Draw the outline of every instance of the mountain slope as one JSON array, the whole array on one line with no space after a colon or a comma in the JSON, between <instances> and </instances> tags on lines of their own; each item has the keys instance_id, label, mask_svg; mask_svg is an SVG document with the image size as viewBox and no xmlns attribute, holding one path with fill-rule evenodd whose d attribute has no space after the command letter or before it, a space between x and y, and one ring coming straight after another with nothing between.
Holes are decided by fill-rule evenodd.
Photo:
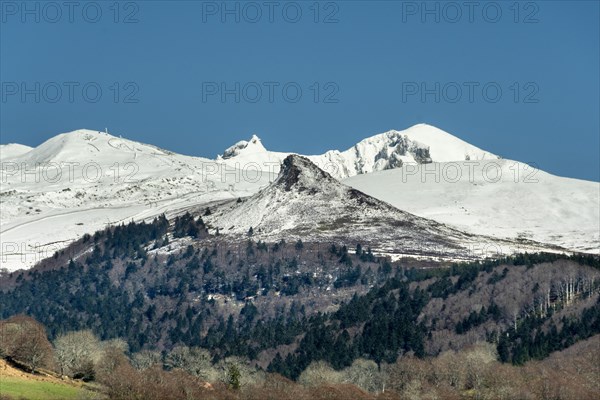
<instances>
[{"instance_id":1,"label":"mountain slope","mask_svg":"<svg viewBox=\"0 0 600 400\"><path fill-rule=\"evenodd\" d=\"M557 177L524 164L508 160L444 163L428 166L408 165L398 169L351 177L343 182L374 197L414 214L448 224L462 230L476 234L507 238L529 238L540 242L551 243L577 250L598 253L600 238L600 183Z\"/></svg>"},{"instance_id":2,"label":"mountain slope","mask_svg":"<svg viewBox=\"0 0 600 400\"><path fill-rule=\"evenodd\" d=\"M419 124L402 131L393 130L364 139L351 148L345 151L331 150L321 155L306 156L313 162L336 178L340 179L371 172L396 168L405 163L421 163L470 160L499 159L497 156L473 146L438 128L425 124ZM290 153L268 151L263 145L260 139L255 134L250 141L241 141L226 150L218 159L238 167L253 163L257 164L265 171L278 171L278 166Z\"/></svg>"},{"instance_id":3,"label":"mountain slope","mask_svg":"<svg viewBox=\"0 0 600 400\"><path fill-rule=\"evenodd\" d=\"M407 254L457 259L467 259L490 255L475 254L487 245L504 253L509 254L516 250L517 244L466 234L442 224L410 214L343 184L324 171L320 169L307 158L296 155L290 155L284 159L279 175L274 182L256 194L240 202L232 202L216 208L211 215L203 217L212 228L218 228L221 234L245 237L251 232L253 237L271 241L290 238L314 241L325 240L336 240L346 243L359 242L368 244L380 253ZM545 247L528 243L527 249L540 249Z\"/></svg>"},{"instance_id":4,"label":"mountain slope","mask_svg":"<svg viewBox=\"0 0 600 400\"><path fill-rule=\"evenodd\" d=\"M132 219L140 221L168 212L174 214L189 209L199 209L211 203L252 196L275 179L280 163L290 154L267 151L258 137L237 143L216 160L181 155L149 145L91 130L78 130L51 138L35 148L13 144L0 146L1 176L0 203L0 268L28 268L41 259L50 256L84 234ZM476 170L480 175L487 162L503 162L495 156L434 127L422 124L403 131L390 131L365 139L346 151L333 150L318 156L307 156L311 161L338 179L351 176L347 183L366 193L419 216L453 225L463 231L509 238L521 237L588 251L598 249L600 241L598 237L598 183L554 177L544 185L510 185L506 182L490 185L480 180L466 184L419 184L412 175L415 165L433 171L466 159L481 165ZM397 174L409 175L409 185L398 186ZM514 205L516 198L522 204ZM545 190L533 190L539 186Z\"/></svg>"},{"instance_id":5,"label":"mountain slope","mask_svg":"<svg viewBox=\"0 0 600 400\"><path fill-rule=\"evenodd\" d=\"M0 145L0 159L4 161L20 156L32 150L32 148L28 146L23 145L14 143L9 143L11 144Z\"/></svg>"},{"instance_id":6,"label":"mountain slope","mask_svg":"<svg viewBox=\"0 0 600 400\"><path fill-rule=\"evenodd\" d=\"M269 175L263 172L249 181L242 178L242 173L209 159L184 156L152 146L91 130L80 130L53 137L37 147L17 156L3 160L0 212L2 257L0 267L11 270L30 267L38 261L53 254L86 233L91 234L105 226L132 220L144 220L163 213L213 201L248 196L269 183Z\"/></svg>"}]
</instances>

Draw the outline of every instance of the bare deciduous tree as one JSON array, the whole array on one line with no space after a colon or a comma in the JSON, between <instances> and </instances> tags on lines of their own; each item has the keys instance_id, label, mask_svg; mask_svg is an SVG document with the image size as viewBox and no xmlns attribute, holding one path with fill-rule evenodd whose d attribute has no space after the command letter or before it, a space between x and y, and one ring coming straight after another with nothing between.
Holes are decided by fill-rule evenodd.
<instances>
[{"instance_id":1,"label":"bare deciduous tree","mask_svg":"<svg viewBox=\"0 0 600 400\"><path fill-rule=\"evenodd\" d=\"M94 363L98 361L102 355L100 342L96 336L89 330L85 330L66 333L57 337L54 342L57 362L63 375L75 376L82 372L83 368L88 366L90 362Z\"/></svg>"},{"instance_id":2,"label":"bare deciduous tree","mask_svg":"<svg viewBox=\"0 0 600 400\"><path fill-rule=\"evenodd\" d=\"M358 359L353 362L351 366L343 370L343 378L345 382L353 384L370 393L382 392L385 390L386 374L387 365L382 365L380 369L377 364L373 360Z\"/></svg>"},{"instance_id":3,"label":"bare deciduous tree","mask_svg":"<svg viewBox=\"0 0 600 400\"><path fill-rule=\"evenodd\" d=\"M143 350L132 355L132 363L135 368L139 370L144 370L151 367L155 365L162 365L162 355L159 351Z\"/></svg>"},{"instance_id":4,"label":"bare deciduous tree","mask_svg":"<svg viewBox=\"0 0 600 400\"><path fill-rule=\"evenodd\" d=\"M344 381L342 373L335 370L327 363L323 361L317 361L312 363L303 371L298 380L301 383L306 386L318 386L324 384L340 383Z\"/></svg>"},{"instance_id":5,"label":"bare deciduous tree","mask_svg":"<svg viewBox=\"0 0 600 400\"><path fill-rule=\"evenodd\" d=\"M193 375L208 381L214 379L214 374L211 362L211 356L208 350L197 347L177 346L165 357L165 365L169 368L179 368Z\"/></svg>"},{"instance_id":6,"label":"bare deciduous tree","mask_svg":"<svg viewBox=\"0 0 600 400\"><path fill-rule=\"evenodd\" d=\"M53 350L46 334L45 327L31 317L19 315L0 322L0 354L6 357L10 357L26 364L33 373L40 367L53 367Z\"/></svg>"}]
</instances>

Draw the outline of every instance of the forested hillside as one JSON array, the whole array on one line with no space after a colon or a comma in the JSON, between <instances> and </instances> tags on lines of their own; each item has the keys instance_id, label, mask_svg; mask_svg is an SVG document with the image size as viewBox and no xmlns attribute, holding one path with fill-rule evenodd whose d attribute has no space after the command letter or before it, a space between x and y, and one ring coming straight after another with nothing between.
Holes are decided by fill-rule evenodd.
<instances>
[{"instance_id":1,"label":"forested hillside","mask_svg":"<svg viewBox=\"0 0 600 400\"><path fill-rule=\"evenodd\" d=\"M460 350L485 341L497 349L499 361L520 364L532 359L540 359L600 332L600 308L598 292L600 273L598 258L589 255L525 254L506 259L444 266L427 263L391 262L354 243L254 242L250 231L244 242L229 242L218 236L208 234L202 218L184 214L170 221L163 216L148 223L132 223L110 228L87 237L29 271L3 275L0 296L2 318L27 313L46 326L51 340L72 331L90 330L101 340L124 339L131 355L144 351L170 351L179 346L207 349L213 362L239 356L262 368L296 380L312 362L323 361L339 370L350 367L356 359L370 359L378 365L394 363L397 359L411 355L419 358Z\"/></svg>"}]
</instances>

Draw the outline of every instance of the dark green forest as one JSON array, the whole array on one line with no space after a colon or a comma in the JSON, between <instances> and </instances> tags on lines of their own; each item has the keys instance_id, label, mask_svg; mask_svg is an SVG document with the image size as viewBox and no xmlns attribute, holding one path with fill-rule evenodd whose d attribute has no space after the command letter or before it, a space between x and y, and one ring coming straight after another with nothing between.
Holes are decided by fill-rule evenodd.
<instances>
[{"instance_id":1,"label":"dark green forest","mask_svg":"<svg viewBox=\"0 0 600 400\"><path fill-rule=\"evenodd\" d=\"M65 332L90 329L101 339L124 338L132 353L145 349L168 350L176 345L199 346L210 350L215 361L233 355L256 359L267 350L272 356L266 370L294 379L313 361L324 360L337 369L348 368L356 358L367 358L379 363L393 363L402 353L422 357L427 355L426 345L436 328L436 317L423 311L431 300L467 297L481 285L502 285L512 268L526 272L543 264L562 262L600 269L599 258L587 255L523 254L503 259L457 264L434 268L420 268L378 257L359 244L346 245L329 243L325 245L282 240L275 243L254 242L251 238L234 246L209 235L202 219L186 214L169 221L163 216L148 223L128 223L86 236L78 243L32 270L3 276L0 294L1 319L22 313L30 315L46 326L51 339ZM466 312L454 320L452 331L458 335L492 324L500 334L488 334L486 338L497 346L501 361L522 364L531 359L540 359L600 332L600 304L597 299L580 313L556 317L564 307L558 294L553 296L553 309L542 315L533 313L520 317L515 329L502 306L491 300L477 311ZM335 312L306 301L306 293L312 293L317 300L329 304L334 295L339 300ZM581 301L598 295L596 285L589 292L581 291ZM239 308L239 312L226 311L232 304Z\"/></svg>"}]
</instances>

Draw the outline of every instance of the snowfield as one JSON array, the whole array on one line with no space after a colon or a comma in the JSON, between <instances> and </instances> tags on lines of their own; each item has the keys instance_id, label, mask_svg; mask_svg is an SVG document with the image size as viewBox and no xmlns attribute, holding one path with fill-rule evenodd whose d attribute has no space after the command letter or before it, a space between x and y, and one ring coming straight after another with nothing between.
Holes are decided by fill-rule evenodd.
<instances>
[{"instance_id":1,"label":"snowfield","mask_svg":"<svg viewBox=\"0 0 600 400\"><path fill-rule=\"evenodd\" d=\"M471 161L451 162L423 165L406 165L398 169L351 177L342 182L405 211L456 227L467 232L501 238L526 238L540 242L554 244L571 249L598 254L600 239L600 183L554 176L525 164L509 160Z\"/></svg>"},{"instance_id":2,"label":"snowfield","mask_svg":"<svg viewBox=\"0 0 600 400\"><path fill-rule=\"evenodd\" d=\"M31 267L41 259L51 255L86 233L92 233L109 225L136 220L150 219L165 212L188 208L197 204L248 196L273 179L266 173L245 176L243 172L205 158L189 157L96 131L78 130L51 138L39 146L17 156L11 151L11 157L2 160L0 201L0 240L1 252L0 267L12 270Z\"/></svg>"},{"instance_id":3,"label":"snowfield","mask_svg":"<svg viewBox=\"0 0 600 400\"><path fill-rule=\"evenodd\" d=\"M273 188L281 163L290 153L268 151L257 136L232 146L215 160L180 155L157 147L90 130L80 130L55 136L35 148L14 144L0 145L0 268L11 270L30 267L83 235L121 222L150 219L163 213L173 214L219 202L231 208L231 216L222 215L218 225L224 234L243 235L249 226L262 226L273 234L279 229L299 235L304 228L325 237L358 233L375 241L379 235L394 238L384 214L389 212L395 215L392 219L407 218L404 211L445 224L447 228L462 231L458 236L473 234L490 236L496 240L529 239L571 249L599 253L599 183L556 177L537 170L534 174L523 164L506 160L469 144L435 127L420 124L403 131L390 131L367 138L345 151L334 150L307 158L342 182L390 205L386 212L342 202L335 206L331 198L346 198L346 189L338 189L336 180L326 180L331 189L321 187L313 205L303 195L294 201L285 195L286 208L277 202L285 200L275 195L252 199L253 208L236 212L236 198L248 198ZM336 223L327 223L327 218L335 219L335 213L348 214L350 209L357 214L349 230L344 217ZM316 215L320 228L305 227L308 212ZM452 172L458 169L462 177L455 181ZM494 181L494 172L500 170L502 179ZM387 247L389 254L394 252L393 239ZM375 228L367 223L374 219L380 221ZM467 172L474 172L474 179L465 179ZM411 253L408 245L397 252ZM268 209L269 213L257 213L260 208ZM520 171L518 179L514 179L515 169Z\"/></svg>"},{"instance_id":4,"label":"snowfield","mask_svg":"<svg viewBox=\"0 0 600 400\"><path fill-rule=\"evenodd\" d=\"M33 148L24 145L11 143L11 144L0 145L0 160L5 161L22 155L32 150Z\"/></svg>"},{"instance_id":5,"label":"snowfield","mask_svg":"<svg viewBox=\"0 0 600 400\"><path fill-rule=\"evenodd\" d=\"M418 124L401 132L393 130L364 139L351 148L341 152L337 150L331 150L321 155L306 156L314 163L337 179L342 179L361 174L396 168L405 163L442 162L448 161L471 160L498 159L499 157L469 144L435 127L424 124ZM226 150L216 160L221 160L230 165L238 167L252 163L258 165L263 170L277 173L282 162L290 153L268 151L257 136L253 135L249 141L241 141Z\"/></svg>"}]
</instances>

